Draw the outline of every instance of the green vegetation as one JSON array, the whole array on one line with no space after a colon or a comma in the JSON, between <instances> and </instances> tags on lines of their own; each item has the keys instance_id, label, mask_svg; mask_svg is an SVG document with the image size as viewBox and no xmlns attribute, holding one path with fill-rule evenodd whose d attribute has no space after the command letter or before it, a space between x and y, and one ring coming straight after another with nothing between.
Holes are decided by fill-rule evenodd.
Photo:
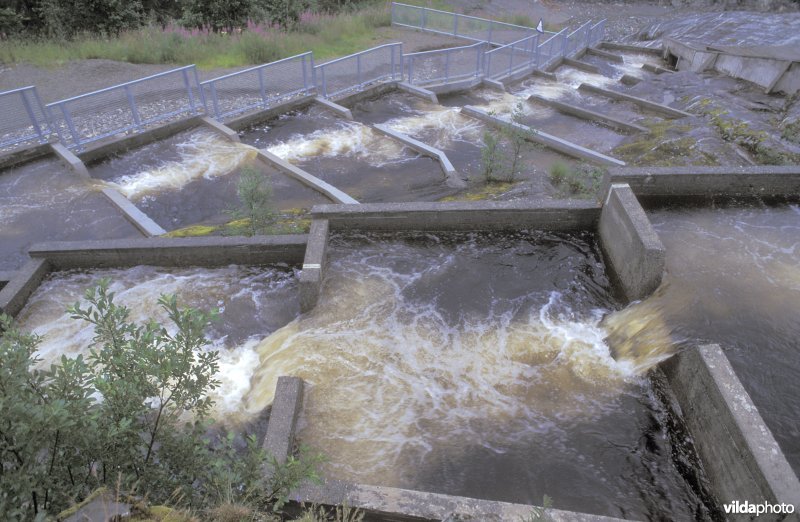
<instances>
[{"instance_id":1,"label":"green vegetation","mask_svg":"<svg viewBox=\"0 0 800 522\"><path fill-rule=\"evenodd\" d=\"M491 131L485 131L483 135L483 145L481 153L482 172L486 183L494 183L498 182L513 183L522 172L523 164L523 153L527 146L534 147L534 145L529 145L531 131L521 123L524 116L523 102L519 102L514 108L509 119L515 125L505 126L498 130L499 137Z\"/></svg>"},{"instance_id":2,"label":"green vegetation","mask_svg":"<svg viewBox=\"0 0 800 522\"><path fill-rule=\"evenodd\" d=\"M265 173L252 166L244 166L240 172L240 176L237 186L237 193L241 207L230 213L239 220L235 223L240 224L241 232L251 236L261 233L275 221L275 215L272 202L272 190L270 182Z\"/></svg>"},{"instance_id":3,"label":"green vegetation","mask_svg":"<svg viewBox=\"0 0 800 522\"><path fill-rule=\"evenodd\" d=\"M766 144L769 135L764 131L752 130L747 122L733 118L725 118L729 112L720 110L713 110L708 113L712 124L721 136L723 140L737 144L749 153L758 164L769 165L782 165L791 163L798 160L790 154L780 151Z\"/></svg>"},{"instance_id":4,"label":"green vegetation","mask_svg":"<svg viewBox=\"0 0 800 522\"><path fill-rule=\"evenodd\" d=\"M495 199L499 196L505 193L518 184L517 182L505 182L500 181L489 184L486 184L478 186L465 192L442 198L438 200L442 202L453 201L481 201L489 199Z\"/></svg>"},{"instance_id":5,"label":"green vegetation","mask_svg":"<svg viewBox=\"0 0 800 522\"><path fill-rule=\"evenodd\" d=\"M670 166L691 165L711 166L719 165L715 157L696 147L697 143L695 139L686 135L692 128L687 125L678 125L670 121L648 121L643 124L650 129L650 133L636 135L632 140L615 148L612 155L622 160L632 166Z\"/></svg>"},{"instance_id":6,"label":"green vegetation","mask_svg":"<svg viewBox=\"0 0 800 522\"><path fill-rule=\"evenodd\" d=\"M70 36L47 36L15 32L0 44L0 62L9 64L25 62L41 66L57 66L70 60L100 58L135 63L172 64L178 65L195 64L202 68L231 67L265 63L311 50L319 60L356 52L375 44L379 39L375 32L377 28L390 25L390 12L384 3L378 2L365 6L356 11L344 10L335 13L307 11L301 12L297 21L288 27L245 19L246 26L229 31L215 31L212 27L196 28L185 28L173 21L164 25L152 22L143 27L130 28L111 33L102 30L78 32ZM4 18L0 10L0 22Z\"/></svg>"},{"instance_id":7,"label":"green vegetation","mask_svg":"<svg viewBox=\"0 0 800 522\"><path fill-rule=\"evenodd\" d=\"M576 166L572 167L562 162L555 162L551 167L549 176L551 183L558 191L561 196L569 197L590 198L596 196L605 172L602 168L583 163Z\"/></svg>"},{"instance_id":8,"label":"green vegetation","mask_svg":"<svg viewBox=\"0 0 800 522\"><path fill-rule=\"evenodd\" d=\"M542 501L542 506L533 508L530 514L526 518L522 519L522 522L545 522L551 520L551 518L547 512L551 508L553 503L552 498L547 495L544 495Z\"/></svg>"},{"instance_id":9,"label":"green vegetation","mask_svg":"<svg viewBox=\"0 0 800 522\"><path fill-rule=\"evenodd\" d=\"M160 519L180 520L172 507L208 515L226 503L267 514L278 512L287 501L289 492L306 480L315 479L319 458L302 449L283 465L267 454L253 436L212 435L208 415L213 403L208 394L217 387L218 352L210 350L204 332L216 314L178 306L176 296L162 296L158 302L174 325L174 333L153 320L139 325L130 321L128 308L116 304L107 279L85 293L85 305L76 304L68 310L73 318L93 325L94 333L89 357L66 358L46 370L38 368L40 361L35 355L40 338L21 332L8 316L0 316L0 408L3 414L0 424L0 519L43 519L84 500L112 490L116 498L139 504L136 499L147 498L147 502L169 504L151 516L171 514ZM136 511L142 514L151 508L137 507Z\"/></svg>"}]
</instances>

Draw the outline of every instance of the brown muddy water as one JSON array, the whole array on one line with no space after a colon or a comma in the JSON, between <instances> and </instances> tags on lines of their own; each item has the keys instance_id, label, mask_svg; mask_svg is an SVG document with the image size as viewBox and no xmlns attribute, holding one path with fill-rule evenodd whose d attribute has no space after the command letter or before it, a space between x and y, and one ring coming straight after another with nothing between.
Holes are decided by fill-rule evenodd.
<instances>
[{"instance_id":1,"label":"brown muddy water","mask_svg":"<svg viewBox=\"0 0 800 522\"><path fill-rule=\"evenodd\" d=\"M668 415L650 381L634 371L629 361L612 359L599 321L617 308L594 237L590 234L521 233L512 235L405 235L335 236L331 242L330 265L318 307L269 336L256 347L261 359L242 407L254 415L271 402L278 375L300 375L308 385L299 428L300 442L322 450L329 458L323 471L329 476L357 482L508 501L538 503L545 493L553 497L557 508L640 519L684 519L707 516L706 506L682 477L672 458L683 450L672 443L667 428Z\"/></svg>"},{"instance_id":2,"label":"brown muddy water","mask_svg":"<svg viewBox=\"0 0 800 522\"><path fill-rule=\"evenodd\" d=\"M35 161L0 172L0 270L17 270L28 260L27 251L32 244L45 241L64 240L112 239L142 236L106 198L100 191L103 187L103 183L83 179L71 173L58 160L54 158Z\"/></svg>"},{"instance_id":3,"label":"brown muddy water","mask_svg":"<svg viewBox=\"0 0 800 522\"><path fill-rule=\"evenodd\" d=\"M220 368L217 376L222 385L210 395L216 400L213 416L230 423L242 423L241 403L250 391L250 379L259 363L258 345L264 338L293 320L299 313L296 272L291 267L279 266L254 267L233 265L225 268L196 268L174 269L140 266L129 269L102 269L87 271L68 271L51 273L30 298L17 318L21 328L43 336L37 352L45 367L57 362L63 353L72 358L79 354L88 355L94 329L86 323L72 319L66 311L67 307L83 299L84 290L98 283L101 278L111 278L110 290L116 293L115 302L129 308L131 321L142 322L154 319L169 329L174 329L166 314L156 302L161 294L177 294L179 305L206 310L219 309L220 316L207 333L210 343L208 350L218 350L220 354Z\"/></svg>"},{"instance_id":4,"label":"brown muddy water","mask_svg":"<svg viewBox=\"0 0 800 522\"><path fill-rule=\"evenodd\" d=\"M89 166L91 175L117 189L166 230L197 224L218 224L232 220L231 212L241 205L236 191L242 167L252 167L263 173L269 181L273 194L272 201L276 210L307 209L316 204L331 203L324 195L281 173L274 168L256 159L256 150L251 146L233 142L204 129L196 129L120 154Z\"/></svg>"},{"instance_id":5,"label":"brown muddy water","mask_svg":"<svg viewBox=\"0 0 800 522\"><path fill-rule=\"evenodd\" d=\"M606 321L614 351L643 369L686 347L711 342L720 344L796 473L800 473L800 294L800 207L793 205L772 207L754 204L742 207L661 209L647 212L666 248L667 274L662 285L653 296L628 308Z\"/></svg>"}]
</instances>

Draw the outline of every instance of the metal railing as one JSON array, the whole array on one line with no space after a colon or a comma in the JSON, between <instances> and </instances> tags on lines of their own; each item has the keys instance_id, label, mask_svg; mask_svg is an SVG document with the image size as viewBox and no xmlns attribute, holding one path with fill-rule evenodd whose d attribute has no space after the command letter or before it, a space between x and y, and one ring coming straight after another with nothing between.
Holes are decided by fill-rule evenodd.
<instances>
[{"instance_id":1,"label":"metal railing","mask_svg":"<svg viewBox=\"0 0 800 522\"><path fill-rule=\"evenodd\" d=\"M486 41L493 45L506 45L537 33L534 28L517 25L423 7L393 2L392 7L392 24L434 33L463 38L475 41Z\"/></svg>"},{"instance_id":2,"label":"metal railing","mask_svg":"<svg viewBox=\"0 0 800 522\"><path fill-rule=\"evenodd\" d=\"M318 94L327 98L351 91L363 89L367 85L383 81L401 80L403 76L402 63L402 42L383 45L314 66L314 79Z\"/></svg>"},{"instance_id":3,"label":"metal railing","mask_svg":"<svg viewBox=\"0 0 800 522\"><path fill-rule=\"evenodd\" d=\"M532 69L538 67L539 53L539 34L535 34L504 46L499 47L486 52L484 59L485 73L486 77L493 79L498 79L507 77L516 72L522 70Z\"/></svg>"},{"instance_id":4,"label":"metal railing","mask_svg":"<svg viewBox=\"0 0 800 522\"><path fill-rule=\"evenodd\" d=\"M589 46L589 37L592 25L591 22L587 22L571 33L563 40L563 56L568 58L573 57Z\"/></svg>"},{"instance_id":5,"label":"metal railing","mask_svg":"<svg viewBox=\"0 0 800 522\"><path fill-rule=\"evenodd\" d=\"M545 70L562 57L563 47L567 34L568 29L565 29L552 36L539 45L538 54L539 54L538 67L541 70Z\"/></svg>"},{"instance_id":6,"label":"metal railing","mask_svg":"<svg viewBox=\"0 0 800 522\"><path fill-rule=\"evenodd\" d=\"M140 131L152 126L182 119L206 112L205 105L194 65L190 65L162 73L48 104L47 109L51 120L62 142L71 148L80 149L89 143L113 136Z\"/></svg>"},{"instance_id":7,"label":"metal railing","mask_svg":"<svg viewBox=\"0 0 800 522\"><path fill-rule=\"evenodd\" d=\"M470 45L445 49L404 54L403 59L404 73L406 81L413 85L420 85L445 84L480 77L483 72L483 57L488 44L484 42L480 42Z\"/></svg>"},{"instance_id":8,"label":"metal railing","mask_svg":"<svg viewBox=\"0 0 800 522\"><path fill-rule=\"evenodd\" d=\"M0 93L0 113L2 117L0 121L0 151L4 152L36 142L41 143L48 143L52 131L37 91L35 87L29 86Z\"/></svg>"},{"instance_id":9,"label":"metal railing","mask_svg":"<svg viewBox=\"0 0 800 522\"><path fill-rule=\"evenodd\" d=\"M602 42L605 34L606 19L603 19L596 24L591 27L589 31L588 44L589 47L595 47Z\"/></svg>"},{"instance_id":10,"label":"metal railing","mask_svg":"<svg viewBox=\"0 0 800 522\"><path fill-rule=\"evenodd\" d=\"M217 119L222 120L256 109L263 109L296 96L309 94L314 90L313 73L313 52L307 52L302 54L205 81L200 84L210 113Z\"/></svg>"}]
</instances>

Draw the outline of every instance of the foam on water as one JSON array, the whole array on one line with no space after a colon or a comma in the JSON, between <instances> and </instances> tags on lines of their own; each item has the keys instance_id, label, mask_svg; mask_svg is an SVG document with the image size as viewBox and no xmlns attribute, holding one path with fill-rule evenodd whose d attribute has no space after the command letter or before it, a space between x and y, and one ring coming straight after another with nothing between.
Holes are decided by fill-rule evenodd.
<instances>
[{"instance_id":1,"label":"foam on water","mask_svg":"<svg viewBox=\"0 0 800 522\"><path fill-rule=\"evenodd\" d=\"M149 194L166 190L179 190L191 182L202 178L212 179L229 174L242 164L256 157L257 151L251 146L229 140L210 132L196 132L188 140L177 145L180 160L167 162L156 168L121 177L109 183L130 199L134 199Z\"/></svg>"},{"instance_id":2,"label":"foam on water","mask_svg":"<svg viewBox=\"0 0 800 522\"><path fill-rule=\"evenodd\" d=\"M259 325L271 299L293 289L294 277L285 271L262 268L256 269L234 266L216 269L161 269L143 266L130 269L97 270L88 273L74 271L62 273L43 282L31 298L18 319L21 328L43 337L37 351L43 367L56 363L63 354L72 358L82 353L85 358L95 332L90 324L70 318L65 311L66 306L77 301L83 302L83 292L103 277L111 278L110 290L116 293L115 303L129 307L129 320L143 322L153 319L161 323L171 332L176 331L166 313L156 302L161 294L178 294L179 305L209 310L217 307L222 315L222 325L211 327L209 350L218 350L220 355L218 378L222 383L211 395L216 402L214 413L218 418L228 420L240 409L242 398L250 391L250 378L258 362L257 345L270 330ZM233 339L237 329L250 330L250 336Z\"/></svg>"},{"instance_id":3,"label":"foam on water","mask_svg":"<svg viewBox=\"0 0 800 522\"><path fill-rule=\"evenodd\" d=\"M397 131L410 136L417 137L431 133L434 141L429 144L440 149L446 148L454 142L466 142L477 146L481 146L481 140L483 125L474 119L462 116L458 107L439 109L435 108L409 116L400 117L389 120L384 124Z\"/></svg>"},{"instance_id":4,"label":"foam on water","mask_svg":"<svg viewBox=\"0 0 800 522\"><path fill-rule=\"evenodd\" d=\"M334 129L326 129L315 131L309 134L294 136L285 141L276 143L268 147L269 151L287 161L298 163L314 157L340 157L353 158L367 162L371 165L377 167L393 163L399 163L412 160L417 156L394 140L383 136L375 132L369 127L357 122L338 122Z\"/></svg>"},{"instance_id":5,"label":"foam on water","mask_svg":"<svg viewBox=\"0 0 800 522\"><path fill-rule=\"evenodd\" d=\"M243 408L254 415L271 402L279 375L299 375L312 387L304 405L300 439L332 456L331 469L338 477L387 485L402 483L438 444L479 445L499 452L533 434L559 430L557 424L571 418L590 419L604 414L635 377L629 364L612 359L599 322L606 310L596 309L588 315L576 312L561 291L519 295L512 299L492 298L489 314L464 312L456 321L438 303L414 298L413 290L453 270L463 256L480 255L480 249L460 248L437 259L434 265L420 266L401 272L387 266L385 258L413 254L402 249L384 253L353 253L334 261L326 281L325 295L316 308L265 339L257 346L260 362Z\"/></svg>"}]
</instances>

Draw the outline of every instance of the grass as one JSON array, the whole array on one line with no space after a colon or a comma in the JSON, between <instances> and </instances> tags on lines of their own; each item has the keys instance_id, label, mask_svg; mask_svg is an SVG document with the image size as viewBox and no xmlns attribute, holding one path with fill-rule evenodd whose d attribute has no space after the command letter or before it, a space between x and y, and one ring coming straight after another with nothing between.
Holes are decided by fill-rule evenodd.
<instances>
[{"instance_id":1,"label":"grass","mask_svg":"<svg viewBox=\"0 0 800 522\"><path fill-rule=\"evenodd\" d=\"M264 231L263 235L303 234L309 232L311 220L307 210L298 208L278 212L275 221ZM214 235L240 235L249 228L250 221L246 218L234 220L220 225L194 225L174 230L167 233L162 237L194 237Z\"/></svg>"},{"instance_id":2,"label":"grass","mask_svg":"<svg viewBox=\"0 0 800 522\"><path fill-rule=\"evenodd\" d=\"M587 164L582 164L572 167L562 162L555 162L550 168L549 176L552 186L557 189L560 196L583 198L590 198L596 196L605 171L601 168Z\"/></svg>"},{"instance_id":3,"label":"grass","mask_svg":"<svg viewBox=\"0 0 800 522\"><path fill-rule=\"evenodd\" d=\"M379 2L355 12L336 15L320 15L307 13L294 30L288 32L279 28L250 23L247 29L237 34L219 34L170 26L165 28L152 27L126 32L115 38L101 38L89 35L69 41L18 39L6 40L0 48L0 64L27 63L44 67L59 66L71 60L100 58L133 63L186 65L195 64L202 69L226 68L264 63L313 50L315 59L319 61L360 51L373 45L380 40L375 29L390 25L390 12L387 3Z\"/></svg>"}]
</instances>

